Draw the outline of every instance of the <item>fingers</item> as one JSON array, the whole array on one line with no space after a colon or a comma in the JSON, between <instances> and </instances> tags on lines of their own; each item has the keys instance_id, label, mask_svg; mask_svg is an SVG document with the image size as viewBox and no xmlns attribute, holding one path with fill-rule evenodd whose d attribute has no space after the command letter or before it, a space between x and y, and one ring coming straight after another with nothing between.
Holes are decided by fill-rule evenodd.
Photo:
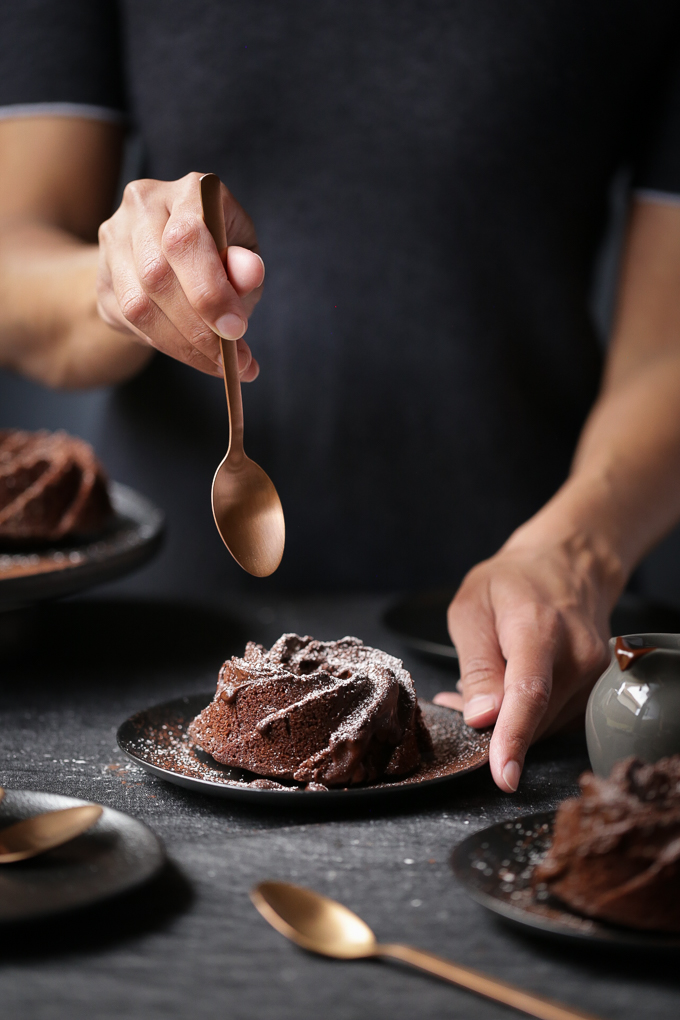
<instances>
[{"instance_id":1,"label":"fingers","mask_svg":"<svg viewBox=\"0 0 680 1020\"><path fill-rule=\"evenodd\" d=\"M464 702L462 695L454 692L438 692L433 699L433 703L439 705L463 712Z\"/></svg>"},{"instance_id":2,"label":"fingers","mask_svg":"<svg viewBox=\"0 0 680 1020\"><path fill-rule=\"evenodd\" d=\"M517 789L528 747L539 736L581 714L592 686L608 661L605 628L600 619L609 604L598 586L598 579L560 543L546 545L542 542L513 549L507 544L499 553L470 571L448 610L449 629L459 655L464 716L467 723L478 728L496 723L490 746L490 766L494 780L501 789L509 793ZM437 703L458 707L455 693L439 694Z\"/></svg>"},{"instance_id":3,"label":"fingers","mask_svg":"<svg viewBox=\"0 0 680 1020\"><path fill-rule=\"evenodd\" d=\"M239 339L237 343L239 372L242 382L251 382L255 380L259 374L259 367L258 363L253 357L249 347L244 339Z\"/></svg>"},{"instance_id":4,"label":"fingers","mask_svg":"<svg viewBox=\"0 0 680 1020\"><path fill-rule=\"evenodd\" d=\"M530 605L518 603L518 591L512 597L499 599L496 592L497 607L492 599L491 584L486 568L472 570L449 608L448 619L450 633L458 651L461 675L459 687L463 697L463 714L467 724L480 729L496 723L490 747L490 766L495 783L507 793L517 790L527 749L547 708L552 688L552 672L557 642L556 625ZM447 694L445 699L440 695L437 702L455 707L456 694Z\"/></svg>"},{"instance_id":5,"label":"fingers","mask_svg":"<svg viewBox=\"0 0 680 1020\"><path fill-rule=\"evenodd\" d=\"M135 254L140 265L150 264L152 269L147 282L153 298L169 315L179 328L193 330L199 350L204 343L209 347L208 334L217 333L226 339L235 340L243 336L247 328L247 314L240 298L228 277L214 242L203 220L198 178L190 174L190 180L184 179L184 186L174 198L167 221L162 232L160 252L155 239L151 242L143 237ZM148 246L152 250L147 254L143 249Z\"/></svg>"},{"instance_id":6,"label":"fingers","mask_svg":"<svg viewBox=\"0 0 680 1020\"><path fill-rule=\"evenodd\" d=\"M219 340L213 336L214 348L211 358L194 347L188 338L183 335L144 291L130 266L130 261L111 260L104 271L100 271L97 287L98 297L98 311L103 320L115 328L133 334L141 340L205 373L217 376L222 374L219 362Z\"/></svg>"},{"instance_id":7,"label":"fingers","mask_svg":"<svg viewBox=\"0 0 680 1020\"><path fill-rule=\"evenodd\" d=\"M553 633L542 632L541 628L520 619L510 621L503 636L503 644L507 654L504 695L490 747L490 766L495 783L505 792L514 792L518 786L527 750L547 710L553 687L553 669L556 647Z\"/></svg>"},{"instance_id":8,"label":"fingers","mask_svg":"<svg viewBox=\"0 0 680 1020\"><path fill-rule=\"evenodd\" d=\"M463 698L463 710L466 723L479 729L495 723L503 699L505 662L499 646L494 615L486 586L473 572L449 607L448 618L449 632L458 652L461 677L458 686Z\"/></svg>"},{"instance_id":9,"label":"fingers","mask_svg":"<svg viewBox=\"0 0 680 1020\"><path fill-rule=\"evenodd\" d=\"M242 298L261 288L264 281L265 271L264 262L258 254L247 249L234 245L230 245L227 252L227 261L226 268L229 279L236 293Z\"/></svg>"},{"instance_id":10,"label":"fingers","mask_svg":"<svg viewBox=\"0 0 680 1020\"><path fill-rule=\"evenodd\" d=\"M100 266L97 287L100 316L111 325L131 333L160 350L200 370L215 375L222 376L219 336L239 343L239 368L244 381L252 381L260 371L246 343L241 340L248 324L248 317L260 297L265 268L259 255L238 243L257 245L252 222L224 187L225 217L231 234L225 268L201 214L199 174L191 174L177 182L137 181L127 186L120 209L100 229Z\"/></svg>"}]
</instances>

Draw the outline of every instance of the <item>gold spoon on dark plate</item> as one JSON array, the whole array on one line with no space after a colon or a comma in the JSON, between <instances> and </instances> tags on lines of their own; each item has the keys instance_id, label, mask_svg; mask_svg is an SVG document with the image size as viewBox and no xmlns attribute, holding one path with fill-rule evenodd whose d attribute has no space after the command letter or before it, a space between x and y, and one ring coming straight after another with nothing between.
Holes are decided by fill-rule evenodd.
<instances>
[{"instance_id":1,"label":"gold spoon on dark plate","mask_svg":"<svg viewBox=\"0 0 680 1020\"><path fill-rule=\"evenodd\" d=\"M0 864L7 864L27 859L62 845L87 831L101 816L103 809L100 805L91 804L48 812L23 820L0 830Z\"/></svg>"},{"instance_id":2,"label":"gold spoon on dark plate","mask_svg":"<svg viewBox=\"0 0 680 1020\"><path fill-rule=\"evenodd\" d=\"M276 488L264 470L245 455L243 444L243 411L236 341L220 339L229 421L229 448L214 476L212 488L212 508L216 525L222 539L235 560L250 574L261 577L272 575L281 562L285 543L285 525L283 511ZM203 216L224 264L227 248L220 179L214 174L206 174L200 179Z\"/></svg>"},{"instance_id":3,"label":"gold spoon on dark plate","mask_svg":"<svg viewBox=\"0 0 680 1020\"><path fill-rule=\"evenodd\" d=\"M452 963L433 954L399 944L379 944L370 928L355 914L339 903L305 888L282 882L264 882L251 889L251 899L258 911L277 931L307 950L338 959L355 959L375 957L391 957L488 998L505 1004L541 1020L597 1020L593 1015L569 1008L478 972Z\"/></svg>"}]
</instances>

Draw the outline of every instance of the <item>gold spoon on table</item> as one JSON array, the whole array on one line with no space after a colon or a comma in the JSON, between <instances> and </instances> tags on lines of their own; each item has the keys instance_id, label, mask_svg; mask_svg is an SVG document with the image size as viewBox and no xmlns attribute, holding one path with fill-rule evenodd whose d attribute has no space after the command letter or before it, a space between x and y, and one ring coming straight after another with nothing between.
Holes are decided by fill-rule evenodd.
<instances>
[{"instance_id":1,"label":"gold spoon on table","mask_svg":"<svg viewBox=\"0 0 680 1020\"><path fill-rule=\"evenodd\" d=\"M239 565L252 575L262 577L271 575L280 564L285 545L285 524L281 503L275 487L263 469L245 455L243 444L243 411L236 342L220 338L229 420L230 438L228 451L215 473L212 488L212 507L216 526L227 548ZM224 263L227 243L219 177L208 173L200 179L203 217Z\"/></svg>"},{"instance_id":2,"label":"gold spoon on table","mask_svg":"<svg viewBox=\"0 0 680 1020\"><path fill-rule=\"evenodd\" d=\"M101 816L103 809L100 805L91 804L48 812L26 819L0 830L0 864L12 863L30 858L68 842L87 831Z\"/></svg>"},{"instance_id":3,"label":"gold spoon on table","mask_svg":"<svg viewBox=\"0 0 680 1020\"><path fill-rule=\"evenodd\" d=\"M338 959L356 959L372 957L391 957L491 999L505 1004L541 1020L598 1020L590 1014L571 1009L490 977L474 970L454 964L430 953L399 944L379 944L370 928L355 914L339 903L305 888L282 882L264 882L253 888L250 894L252 902L264 918L279 932L307 950Z\"/></svg>"}]
</instances>

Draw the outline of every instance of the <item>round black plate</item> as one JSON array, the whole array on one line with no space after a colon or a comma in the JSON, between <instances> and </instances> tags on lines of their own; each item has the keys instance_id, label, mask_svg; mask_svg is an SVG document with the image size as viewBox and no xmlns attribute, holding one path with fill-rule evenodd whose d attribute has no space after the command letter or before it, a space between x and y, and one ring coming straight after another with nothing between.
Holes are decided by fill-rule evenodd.
<instances>
[{"instance_id":1,"label":"round black plate","mask_svg":"<svg viewBox=\"0 0 680 1020\"><path fill-rule=\"evenodd\" d=\"M118 731L118 745L136 763L154 775L201 793L281 806L281 797L304 793L306 803L312 797L314 802L342 799L381 797L452 780L487 763L491 731L476 731L465 725L461 713L426 702L419 702L435 746L434 759L422 763L416 771L402 779L340 789L305 791L302 785L294 783L274 784L248 771L222 765L189 742L185 735L188 724L213 699L213 691L173 700L138 713L122 724Z\"/></svg>"},{"instance_id":2,"label":"round black plate","mask_svg":"<svg viewBox=\"0 0 680 1020\"><path fill-rule=\"evenodd\" d=\"M452 859L453 870L470 895L486 908L517 924L552 935L579 939L611 945L623 945L656 949L680 949L680 935L644 932L611 925L576 914L552 898L538 899L531 886L531 876L534 868L547 851L551 841L555 811L539 813L494 825L470 836L455 849Z\"/></svg>"},{"instance_id":3,"label":"round black plate","mask_svg":"<svg viewBox=\"0 0 680 1020\"><path fill-rule=\"evenodd\" d=\"M447 608L455 594L455 589L442 589L413 594L394 603L385 613L383 618L385 625L411 649L444 659L457 659L457 652L449 637L446 622ZM652 602L630 593L625 593L613 611L611 619L612 634L649 633L680 633L680 611L670 606Z\"/></svg>"},{"instance_id":4,"label":"round black plate","mask_svg":"<svg viewBox=\"0 0 680 1020\"><path fill-rule=\"evenodd\" d=\"M67 596L90 586L115 579L141 566L155 554L162 542L164 523L163 513L144 497L127 487L113 481L110 485L110 495L116 516L105 533L96 540L79 544L65 544L32 552L0 553L0 610L19 608L41 600Z\"/></svg>"},{"instance_id":5,"label":"round black plate","mask_svg":"<svg viewBox=\"0 0 680 1020\"><path fill-rule=\"evenodd\" d=\"M60 847L27 861L0 866L0 924L42 917L75 908L83 907L124 892L146 881L161 868L164 861L164 853L158 838L142 823L118 811L105 807L102 815L95 825L83 835ZM82 800L54 794L9 789L0 803L0 828L40 813L85 804Z\"/></svg>"}]
</instances>

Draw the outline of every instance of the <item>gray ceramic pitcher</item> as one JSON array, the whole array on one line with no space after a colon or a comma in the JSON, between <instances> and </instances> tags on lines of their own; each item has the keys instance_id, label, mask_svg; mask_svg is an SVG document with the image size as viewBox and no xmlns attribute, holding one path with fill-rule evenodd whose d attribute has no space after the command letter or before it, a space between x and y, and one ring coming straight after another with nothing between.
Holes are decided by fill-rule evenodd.
<instances>
[{"instance_id":1,"label":"gray ceramic pitcher","mask_svg":"<svg viewBox=\"0 0 680 1020\"><path fill-rule=\"evenodd\" d=\"M650 763L680 752L680 635L646 633L614 638L610 640L611 662L592 690L586 711L586 732L588 751L593 771L606 778L615 762L630 755L635 755Z\"/></svg>"}]
</instances>

